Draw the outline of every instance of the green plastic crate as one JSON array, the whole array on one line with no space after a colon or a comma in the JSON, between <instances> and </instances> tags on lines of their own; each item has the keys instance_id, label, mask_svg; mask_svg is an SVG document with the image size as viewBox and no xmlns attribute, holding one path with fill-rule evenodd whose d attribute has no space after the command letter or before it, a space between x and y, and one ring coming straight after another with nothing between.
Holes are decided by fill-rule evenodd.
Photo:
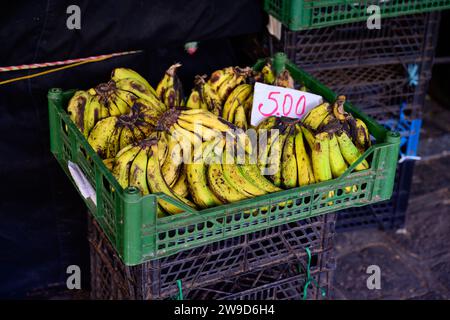
<instances>
[{"instance_id":1,"label":"green plastic crate","mask_svg":"<svg viewBox=\"0 0 450 320\"><path fill-rule=\"evenodd\" d=\"M323 27L366 20L372 14L367 12L367 8L371 5L379 5L382 18L395 17L401 15L427 12L435 10L450 9L450 0L264 0L264 7L265 11L283 23L285 26L294 31Z\"/></svg>"},{"instance_id":2,"label":"green plastic crate","mask_svg":"<svg viewBox=\"0 0 450 320\"><path fill-rule=\"evenodd\" d=\"M143 196L134 188L122 189L65 111L68 102L75 90L63 91L54 87L48 94L51 151L74 183L68 169L68 161L74 162L80 167L87 179L96 191L96 204L89 198L85 199L87 205L114 246L125 264L134 265L147 261L171 255L177 252L240 235L354 206L362 206L389 199L392 194L400 140L399 134L388 131L367 116L347 103L346 109L365 122L377 143L368 149L359 160L355 163L338 179L307 186L286 190L234 203L197 211L163 194L152 194ZM323 96L326 100L333 101L337 95L318 82L309 75L289 62L285 62L285 54L280 54L275 58L274 65L278 69L286 67L296 81L302 82L313 92ZM184 209L185 213L157 219L157 201L161 198ZM370 158L370 169L358 172L352 172L353 168L365 158ZM357 185L359 191L347 194L343 191L345 187ZM263 61L256 63L255 68L262 68ZM334 191L334 195L329 197L330 191ZM270 210L263 211L264 206Z\"/></svg>"}]
</instances>

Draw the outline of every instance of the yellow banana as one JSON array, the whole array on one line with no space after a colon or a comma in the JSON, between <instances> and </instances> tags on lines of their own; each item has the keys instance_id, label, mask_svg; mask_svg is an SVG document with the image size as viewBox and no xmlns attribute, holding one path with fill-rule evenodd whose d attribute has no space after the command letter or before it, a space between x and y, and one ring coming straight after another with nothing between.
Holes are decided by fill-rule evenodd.
<instances>
[{"instance_id":1,"label":"yellow banana","mask_svg":"<svg viewBox=\"0 0 450 320\"><path fill-rule=\"evenodd\" d=\"M91 146L98 154L102 159L109 158L108 149L111 136L115 133L116 129L116 125L118 121L118 117L108 117L98 122L95 126L91 131L88 138L88 141Z\"/></svg>"},{"instance_id":2,"label":"yellow banana","mask_svg":"<svg viewBox=\"0 0 450 320\"><path fill-rule=\"evenodd\" d=\"M211 129L217 130L221 132L227 132L233 129L228 122L216 116L210 112L205 110L197 109L191 110L182 110L178 118L195 124L195 123L199 123ZM194 114L189 113L189 111L197 111L201 111Z\"/></svg>"},{"instance_id":3,"label":"yellow banana","mask_svg":"<svg viewBox=\"0 0 450 320\"><path fill-rule=\"evenodd\" d=\"M251 74L252 70L249 68L239 69L241 68L234 68L235 72L234 76L230 79L222 84L217 91L217 94L219 98L221 103L225 101L234 89L236 87L242 83L247 77L247 76Z\"/></svg>"},{"instance_id":4,"label":"yellow banana","mask_svg":"<svg viewBox=\"0 0 450 320\"><path fill-rule=\"evenodd\" d=\"M109 159L104 159L103 162L106 168L110 171L112 171L114 167L115 158L107 158Z\"/></svg>"},{"instance_id":5,"label":"yellow banana","mask_svg":"<svg viewBox=\"0 0 450 320\"><path fill-rule=\"evenodd\" d=\"M332 107L333 115L334 113L335 118L341 121L345 121L346 119L346 114L344 110L344 104L346 100L346 97L344 96L338 96L337 100L334 103Z\"/></svg>"},{"instance_id":6,"label":"yellow banana","mask_svg":"<svg viewBox=\"0 0 450 320\"><path fill-rule=\"evenodd\" d=\"M371 146L371 143L369 131L365 123L360 119L357 118L355 119L356 123L356 145L357 147L360 151L362 153L366 150Z\"/></svg>"},{"instance_id":7,"label":"yellow banana","mask_svg":"<svg viewBox=\"0 0 450 320\"><path fill-rule=\"evenodd\" d=\"M195 204L185 198L179 196L174 193L170 188L165 181L160 168L158 157L159 152L157 143L150 146L150 151L148 159L147 168L147 179L150 189L153 193L157 193L161 192L177 200L179 200L189 206L195 208ZM158 203L164 210L170 214L177 214L183 212L183 210L177 206L159 198Z\"/></svg>"},{"instance_id":8,"label":"yellow banana","mask_svg":"<svg viewBox=\"0 0 450 320\"><path fill-rule=\"evenodd\" d=\"M335 134L332 134L332 136L329 141L330 166L333 177L336 178L342 175L347 169L347 165L341 153L337 139Z\"/></svg>"},{"instance_id":9,"label":"yellow banana","mask_svg":"<svg viewBox=\"0 0 450 320\"><path fill-rule=\"evenodd\" d=\"M267 130L271 129L276 126L279 121L280 118L279 118L275 116L271 116L266 118L259 123L256 128L257 130L258 131L263 130Z\"/></svg>"},{"instance_id":10,"label":"yellow banana","mask_svg":"<svg viewBox=\"0 0 450 320\"><path fill-rule=\"evenodd\" d=\"M277 141L280 130L275 128L270 130L263 129L258 131L258 142L259 150L258 161L258 165L260 169L262 174L265 175L266 173L266 166L269 165L270 167L270 161L269 157L270 153L270 149L273 141Z\"/></svg>"},{"instance_id":11,"label":"yellow banana","mask_svg":"<svg viewBox=\"0 0 450 320\"><path fill-rule=\"evenodd\" d=\"M224 152L222 156L222 161L223 173L225 178L234 188L248 197L252 197L262 195L268 193L250 181L244 176L236 163L235 159L231 159L231 156L225 152Z\"/></svg>"},{"instance_id":12,"label":"yellow banana","mask_svg":"<svg viewBox=\"0 0 450 320\"><path fill-rule=\"evenodd\" d=\"M239 105L243 105L245 101L251 93L252 91L252 86L248 84L244 84L237 86L231 93L228 97L225 103L223 108L222 117L230 121L230 115L234 113L234 111Z\"/></svg>"},{"instance_id":13,"label":"yellow banana","mask_svg":"<svg viewBox=\"0 0 450 320\"><path fill-rule=\"evenodd\" d=\"M86 107L88 106L92 98L92 96L86 91L76 91L70 100L67 109L70 118L80 130L83 133L85 133L84 126L84 120Z\"/></svg>"},{"instance_id":14,"label":"yellow banana","mask_svg":"<svg viewBox=\"0 0 450 320\"><path fill-rule=\"evenodd\" d=\"M120 151L115 158L115 162L113 170L113 174L117 180L120 185L125 189L129 186L129 181L130 169L133 162L135 158L141 149L139 146L134 146L130 145Z\"/></svg>"},{"instance_id":15,"label":"yellow banana","mask_svg":"<svg viewBox=\"0 0 450 320\"><path fill-rule=\"evenodd\" d=\"M331 167L330 166L329 143L329 138L328 133L324 132L316 135L314 143L312 150L312 162L315 179L316 182L320 182L330 180L332 179Z\"/></svg>"},{"instance_id":16,"label":"yellow banana","mask_svg":"<svg viewBox=\"0 0 450 320\"><path fill-rule=\"evenodd\" d=\"M112 80L116 82L123 79L133 79L138 81L142 83L146 88L149 91L156 95L156 92L153 87L149 84L147 80L134 70L127 68L116 68L112 71L111 78Z\"/></svg>"},{"instance_id":17,"label":"yellow banana","mask_svg":"<svg viewBox=\"0 0 450 320\"><path fill-rule=\"evenodd\" d=\"M204 162L197 159L193 159L192 162L185 164L188 187L193 200L201 208L206 208L222 204L222 203L214 194L208 187L206 172L206 166ZM205 149L212 142L206 142L202 144L202 149Z\"/></svg>"},{"instance_id":18,"label":"yellow banana","mask_svg":"<svg viewBox=\"0 0 450 320\"><path fill-rule=\"evenodd\" d=\"M329 114L331 111L329 103L325 102L316 107L309 111L307 115L304 117L302 121L304 125L313 130L316 130L323 121Z\"/></svg>"},{"instance_id":19,"label":"yellow banana","mask_svg":"<svg viewBox=\"0 0 450 320\"><path fill-rule=\"evenodd\" d=\"M306 140L310 149L312 150L314 146L314 143L315 139L311 131L305 127L303 126L301 126L302 133Z\"/></svg>"},{"instance_id":20,"label":"yellow banana","mask_svg":"<svg viewBox=\"0 0 450 320\"><path fill-rule=\"evenodd\" d=\"M286 188L292 188L297 186L297 181L298 177L297 172L297 164L295 151L294 146L294 140L295 136L292 130L296 127L291 127L291 131L288 134L286 141L282 150L281 167L281 185Z\"/></svg>"},{"instance_id":21,"label":"yellow banana","mask_svg":"<svg viewBox=\"0 0 450 320\"><path fill-rule=\"evenodd\" d=\"M311 161L309 156L306 151L304 143L302 130L299 124L296 126L295 147L295 151L297 164L298 180L298 185L302 186L311 184L315 182L314 173L311 165Z\"/></svg>"},{"instance_id":22,"label":"yellow banana","mask_svg":"<svg viewBox=\"0 0 450 320\"><path fill-rule=\"evenodd\" d=\"M232 185L227 182L224 175L222 165L219 163L213 163L208 166L207 173L208 181L208 185L213 192L221 202L226 203L234 202L242 200L248 197L244 195L244 194L235 189Z\"/></svg>"},{"instance_id":23,"label":"yellow banana","mask_svg":"<svg viewBox=\"0 0 450 320\"><path fill-rule=\"evenodd\" d=\"M349 136L346 132L342 130L341 132L337 132L336 135L339 146L341 153L345 160L349 165L353 164L362 154L360 152L354 144ZM364 160L356 166L355 170L359 171L364 170L369 168L369 163L365 160Z\"/></svg>"},{"instance_id":24,"label":"yellow banana","mask_svg":"<svg viewBox=\"0 0 450 320\"><path fill-rule=\"evenodd\" d=\"M180 197L184 198L188 198L189 192L187 182L186 172L183 164L179 175L179 176L177 180L174 184L172 188L173 192Z\"/></svg>"},{"instance_id":25,"label":"yellow banana","mask_svg":"<svg viewBox=\"0 0 450 320\"><path fill-rule=\"evenodd\" d=\"M109 112L100 102L100 97L96 95L91 98L89 102L85 107L83 121L83 133L87 138L91 131L99 120L103 119L109 116Z\"/></svg>"},{"instance_id":26,"label":"yellow banana","mask_svg":"<svg viewBox=\"0 0 450 320\"><path fill-rule=\"evenodd\" d=\"M208 84L210 85L213 90L217 91L220 86L225 82L232 78L233 77L235 72L233 67L229 67L224 69L218 70L212 73L210 79L208 80Z\"/></svg>"},{"instance_id":27,"label":"yellow banana","mask_svg":"<svg viewBox=\"0 0 450 320\"><path fill-rule=\"evenodd\" d=\"M205 126L200 123L195 123L189 122L181 119L177 119L177 124L184 129L192 132L200 136L205 141L209 141L214 139L217 137L221 136L221 132L217 130L211 129Z\"/></svg>"},{"instance_id":28,"label":"yellow banana","mask_svg":"<svg viewBox=\"0 0 450 320\"><path fill-rule=\"evenodd\" d=\"M184 102L183 91L181 82L177 76L176 71L181 65L179 62L169 67L169 68L165 73L163 79L159 83L156 90L156 94L159 99L169 108L183 106Z\"/></svg>"},{"instance_id":29,"label":"yellow banana","mask_svg":"<svg viewBox=\"0 0 450 320\"><path fill-rule=\"evenodd\" d=\"M271 85L275 83L275 77L276 79L274 72L273 72L271 64L269 62L265 64L261 71L263 76L263 79L264 83L269 84Z\"/></svg>"},{"instance_id":30,"label":"yellow banana","mask_svg":"<svg viewBox=\"0 0 450 320\"><path fill-rule=\"evenodd\" d=\"M187 108L192 109L198 109L202 108L200 95L197 89L193 89L187 101L186 106Z\"/></svg>"},{"instance_id":31,"label":"yellow banana","mask_svg":"<svg viewBox=\"0 0 450 320\"><path fill-rule=\"evenodd\" d=\"M176 182L181 170L182 166L182 151L181 147L176 139L170 137L168 144L168 155L165 160L161 167L162 172L165 180L168 185L171 186Z\"/></svg>"},{"instance_id":32,"label":"yellow banana","mask_svg":"<svg viewBox=\"0 0 450 320\"><path fill-rule=\"evenodd\" d=\"M150 90L141 82L137 80L127 78L129 79L121 79L116 82L116 88L120 90L127 91L133 94L138 98L146 99L153 102L158 109L162 111L166 110L166 106L153 94L151 90Z\"/></svg>"},{"instance_id":33,"label":"yellow banana","mask_svg":"<svg viewBox=\"0 0 450 320\"><path fill-rule=\"evenodd\" d=\"M243 129L245 132L248 128L248 124L244 108L243 106L239 106L235 111L234 119L234 123L237 127Z\"/></svg>"},{"instance_id":34,"label":"yellow banana","mask_svg":"<svg viewBox=\"0 0 450 320\"><path fill-rule=\"evenodd\" d=\"M141 191L142 195L145 195L150 193L147 183L147 163L149 158L148 155L148 147L144 145L140 145L140 149L130 166L129 181L129 186L133 186L137 188Z\"/></svg>"},{"instance_id":35,"label":"yellow banana","mask_svg":"<svg viewBox=\"0 0 450 320\"><path fill-rule=\"evenodd\" d=\"M271 143L269 158L269 165L272 169L271 168L272 173L270 177L274 185L278 187L281 185L281 162L284 144L287 137L287 131L284 127L281 132L278 136L278 138Z\"/></svg>"},{"instance_id":36,"label":"yellow banana","mask_svg":"<svg viewBox=\"0 0 450 320\"><path fill-rule=\"evenodd\" d=\"M276 186L262 175L260 170L256 164L245 164L243 165L238 165L238 168L246 179L254 185L258 187L268 193L276 192L282 190Z\"/></svg>"}]
</instances>

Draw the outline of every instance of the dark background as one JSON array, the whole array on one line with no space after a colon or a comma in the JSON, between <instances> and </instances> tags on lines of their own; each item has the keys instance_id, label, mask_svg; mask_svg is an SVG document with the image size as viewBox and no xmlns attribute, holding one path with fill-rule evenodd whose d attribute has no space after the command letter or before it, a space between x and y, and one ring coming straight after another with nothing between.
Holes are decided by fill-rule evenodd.
<instances>
[{"instance_id":1,"label":"dark background","mask_svg":"<svg viewBox=\"0 0 450 320\"><path fill-rule=\"evenodd\" d=\"M249 52L246 46L253 42L251 34L261 32L265 25L261 2L257 0L225 1L216 0L114 1L39 1L14 1L12 5L0 5L0 66L7 66L43 62L140 49L145 51L135 55L115 58L31 79L0 86L0 177L2 182L0 208L0 297L14 298L27 296L33 291L50 286L57 287L66 284L66 267L72 264L81 266L84 287L89 286L88 248L86 238L86 209L81 199L49 151L49 133L46 95L49 88L88 88L107 80L113 68L121 66L134 68L155 86L169 65L181 61L180 75L188 90L195 75L205 73L230 65L249 64L259 53ZM67 6L77 4L81 9L81 30L68 30L66 26ZM40 70L0 73L0 81L40 71ZM198 51L192 56L184 52L184 44L189 41L199 41Z\"/></svg>"}]
</instances>

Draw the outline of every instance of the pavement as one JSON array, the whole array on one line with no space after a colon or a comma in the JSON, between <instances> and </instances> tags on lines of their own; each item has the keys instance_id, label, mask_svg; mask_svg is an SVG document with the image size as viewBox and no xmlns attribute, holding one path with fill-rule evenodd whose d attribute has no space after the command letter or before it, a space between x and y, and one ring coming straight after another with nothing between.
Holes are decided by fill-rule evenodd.
<instances>
[{"instance_id":1,"label":"pavement","mask_svg":"<svg viewBox=\"0 0 450 320\"><path fill-rule=\"evenodd\" d=\"M424 111L419 154L423 158L415 166L408 209L406 215L405 227L399 230L385 231L369 229L339 234L336 236L337 268L334 274L334 299L397 299L401 300L418 299L422 300L437 299L450 299L450 147L450 109L442 107L427 98ZM380 289L368 289L367 282L372 273L367 273L367 268L372 265L378 266L380 270Z\"/></svg>"}]
</instances>

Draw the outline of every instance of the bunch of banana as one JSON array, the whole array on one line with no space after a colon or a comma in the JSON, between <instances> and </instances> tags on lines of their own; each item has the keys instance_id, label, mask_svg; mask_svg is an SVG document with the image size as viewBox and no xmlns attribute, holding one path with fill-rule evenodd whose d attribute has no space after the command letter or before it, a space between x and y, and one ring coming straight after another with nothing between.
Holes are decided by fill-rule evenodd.
<instances>
[{"instance_id":1,"label":"bunch of banana","mask_svg":"<svg viewBox=\"0 0 450 320\"><path fill-rule=\"evenodd\" d=\"M86 91L77 91L69 102L67 109L71 119L85 136L88 137L95 124L102 119L113 116L118 116L129 113L135 101L139 99L144 100L147 105L160 112L164 112L166 107L155 95L155 90L149 85L147 81L133 70L124 68L118 68L112 71L112 78L109 82L100 84Z\"/></svg>"},{"instance_id":2,"label":"bunch of banana","mask_svg":"<svg viewBox=\"0 0 450 320\"><path fill-rule=\"evenodd\" d=\"M217 115L222 115L222 107L230 94L237 86L248 81L254 74L251 68L228 67L228 68L218 70L212 73L212 74L208 81L206 75L200 76L196 76L195 81L195 86L191 93L186 105L189 109L205 109L210 111Z\"/></svg>"},{"instance_id":3,"label":"bunch of banana","mask_svg":"<svg viewBox=\"0 0 450 320\"><path fill-rule=\"evenodd\" d=\"M324 103L311 110L302 120L303 124L302 129L308 143L312 152L312 160L316 181L324 181L341 176L347 169L349 165L351 165L360 158L362 154L370 145L370 135L363 121L359 119L355 120L352 116L344 111L345 96L339 96L331 107L328 103ZM363 160L356 166L355 171L364 170L369 168L368 160ZM360 132L359 136L351 132Z\"/></svg>"},{"instance_id":4,"label":"bunch of banana","mask_svg":"<svg viewBox=\"0 0 450 320\"><path fill-rule=\"evenodd\" d=\"M194 208L197 207L190 200L174 191L166 181L162 169L166 158L170 158L161 147L165 142L160 144L158 138L152 137L143 140L137 143L131 144L121 150L116 156L112 171L120 185L124 188L131 186L137 187L143 195L151 193L162 193L184 204ZM184 211L181 205L159 198L158 203L161 211L170 214L177 214ZM178 193L182 189L178 186Z\"/></svg>"},{"instance_id":5,"label":"bunch of banana","mask_svg":"<svg viewBox=\"0 0 450 320\"><path fill-rule=\"evenodd\" d=\"M257 128L259 139L259 153L258 162L260 170L269 176L274 185L285 188L291 188L311 184L316 181L311 163L311 158L306 148L302 128L299 120L282 117L269 117L259 124Z\"/></svg>"},{"instance_id":6,"label":"bunch of banana","mask_svg":"<svg viewBox=\"0 0 450 320\"><path fill-rule=\"evenodd\" d=\"M88 142L101 158L105 159L112 158L122 149L131 143L135 143L149 136L154 130L161 113L153 108L153 106L149 105L147 100L137 99L132 106L130 112L126 114L118 116L111 116L98 121L88 135Z\"/></svg>"},{"instance_id":7,"label":"bunch of banana","mask_svg":"<svg viewBox=\"0 0 450 320\"><path fill-rule=\"evenodd\" d=\"M249 137L241 130L237 130L236 126L206 110L200 109L182 109L178 108L169 110L162 115L159 120L157 126L157 130L166 131L179 142L183 150L183 159L188 162L193 151L199 149L201 144L206 141L216 140L221 137L226 136L228 139L237 141L238 145L244 149L250 154L252 151L252 144Z\"/></svg>"},{"instance_id":8,"label":"bunch of banana","mask_svg":"<svg viewBox=\"0 0 450 320\"><path fill-rule=\"evenodd\" d=\"M186 164L188 188L194 202L201 208L205 208L215 206L226 203L230 203L266 194L267 193L281 190L275 186L262 175L257 166L246 161L239 163L236 156L230 151L235 146L230 147L227 143L226 139L222 137L218 139L203 142L198 157L194 157L192 162Z\"/></svg>"},{"instance_id":9,"label":"bunch of banana","mask_svg":"<svg viewBox=\"0 0 450 320\"><path fill-rule=\"evenodd\" d=\"M182 84L176 73L177 68L181 67L181 64L177 63L169 67L169 68L165 73L164 77L159 83L156 90L156 96L169 108L184 106L184 98Z\"/></svg>"}]
</instances>

